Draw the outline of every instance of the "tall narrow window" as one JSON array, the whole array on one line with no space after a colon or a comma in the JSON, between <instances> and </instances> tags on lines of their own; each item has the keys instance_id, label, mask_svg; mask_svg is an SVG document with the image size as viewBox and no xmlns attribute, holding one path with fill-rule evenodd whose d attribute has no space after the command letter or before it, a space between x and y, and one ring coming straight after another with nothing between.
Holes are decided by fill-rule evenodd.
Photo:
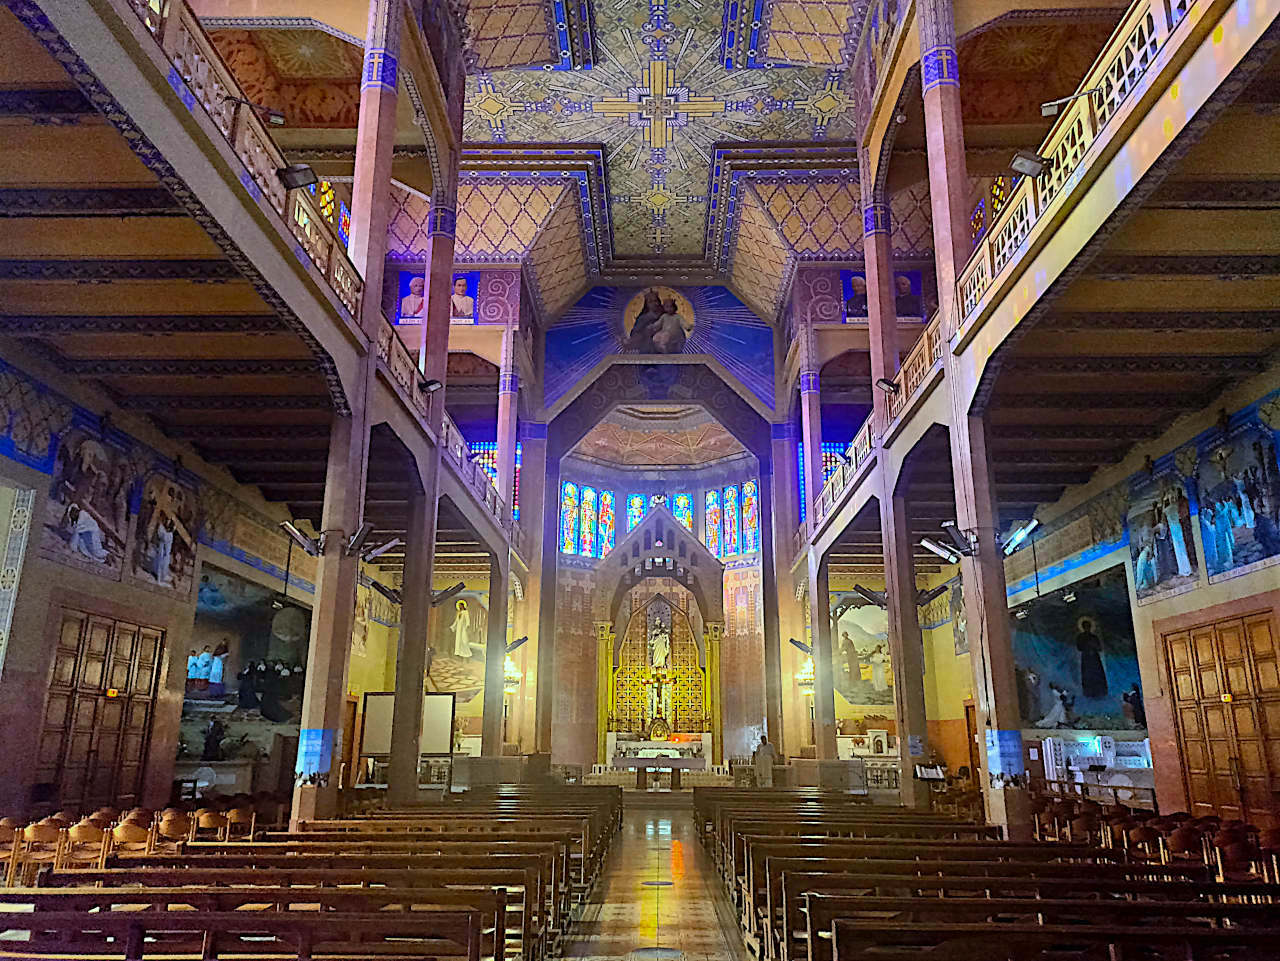
<instances>
[{"instance_id":1,"label":"tall narrow window","mask_svg":"<svg viewBox=\"0 0 1280 961\"><path fill-rule=\"evenodd\" d=\"M599 503L598 534L598 545L597 556L602 557L615 547L615 495L613 491L601 491Z\"/></svg>"},{"instance_id":2,"label":"tall narrow window","mask_svg":"<svg viewBox=\"0 0 1280 961\"><path fill-rule=\"evenodd\" d=\"M627 501L627 530L629 531L635 528L643 519L645 515L645 508L646 502L644 496L639 494L633 494L628 496Z\"/></svg>"},{"instance_id":3,"label":"tall narrow window","mask_svg":"<svg viewBox=\"0 0 1280 961\"><path fill-rule=\"evenodd\" d=\"M799 518L802 523L806 520L807 512L807 497L805 477L806 473L805 468L804 445L802 441L797 443L796 449L797 453L797 474L799 490Z\"/></svg>"},{"instance_id":4,"label":"tall narrow window","mask_svg":"<svg viewBox=\"0 0 1280 961\"><path fill-rule=\"evenodd\" d=\"M723 528L724 532L723 549L725 556L739 553L741 549L740 542L740 523L739 488L735 485L724 487L723 496Z\"/></svg>"},{"instance_id":5,"label":"tall narrow window","mask_svg":"<svg viewBox=\"0 0 1280 961\"><path fill-rule=\"evenodd\" d=\"M679 493L675 495L673 506L673 513L677 520L689 531L693 532L693 503L691 493Z\"/></svg>"},{"instance_id":6,"label":"tall narrow window","mask_svg":"<svg viewBox=\"0 0 1280 961\"><path fill-rule=\"evenodd\" d=\"M496 489L498 485L497 458L497 443L492 441L470 443L470 448L472 459L481 466ZM513 517L519 520L519 504L520 474L522 462L522 443L517 441L515 456L515 470L513 492Z\"/></svg>"},{"instance_id":7,"label":"tall narrow window","mask_svg":"<svg viewBox=\"0 0 1280 961\"><path fill-rule=\"evenodd\" d=\"M561 517L561 552L568 554L577 554L578 506L578 491L576 485L566 481L562 486L561 505L560 513Z\"/></svg>"},{"instance_id":8,"label":"tall narrow window","mask_svg":"<svg viewBox=\"0 0 1280 961\"><path fill-rule=\"evenodd\" d=\"M749 553L760 551L759 495L757 483L752 480L745 482L742 486L742 523L743 551Z\"/></svg>"},{"instance_id":9,"label":"tall narrow window","mask_svg":"<svg viewBox=\"0 0 1280 961\"><path fill-rule=\"evenodd\" d=\"M345 201L339 200L338 205L339 214L337 228L340 240L345 247L349 242L351 223L351 213Z\"/></svg>"},{"instance_id":10,"label":"tall narrow window","mask_svg":"<svg viewBox=\"0 0 1280 961\"><path fill-rule=\"evenodd\" d=\"M660 494L652 494L649 495L646 513L653 510L653 508L659 504L664 495Z\"/></svg>"},{"instance_id":11,"label":"tall narrow window","mask_svg":"<svg viewBox=\"0 0 1280 961\"><path fill-rule=\"evenodd\" d=\"M579 553L585 556L594 556L597 519L597 491L593 488L584 486L581 490L580 501L580 546Z\"/></svg>"},{"instance_id":12,"label":"tall narrow window","mask_svg":"<svg viewBox=\"0 0 1280 961\"><path fill-rule=\"evenodd\" d=\"M705 542L708 550L714 555L718 557L723 555L721 536L722 515L718 490L708 490L705 495Z\"/></svg>"}]
</instances>

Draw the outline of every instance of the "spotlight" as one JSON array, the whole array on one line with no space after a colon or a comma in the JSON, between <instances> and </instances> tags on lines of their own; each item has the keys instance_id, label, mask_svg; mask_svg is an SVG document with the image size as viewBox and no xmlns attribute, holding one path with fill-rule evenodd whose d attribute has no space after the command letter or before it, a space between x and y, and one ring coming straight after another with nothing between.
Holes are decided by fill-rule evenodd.
<instances>
[{"instance_id":1,"label":"spotlight","mask_svg":"<svg viewBox=\"0 0 1280 961\"><path fill-rule=\"evenodd\" d=\"M926 605L945 594L949 589L947 583L936 587L930 590L918 590L916 597L916 605L919 607Z\"/></svg>"},{"instance_id":2,"label":"spotlight","mask_svg":"<svg viewBox=\"0 0 1280 961\"><path fill-rule=\"evenodd\" d=\"M374 525L370 522L366 521L361 524L358 530L351 535L347 542L345 549L346 556L352 556L356 555L374 529Z\"/></svg>"},{"instance_id":3,"label":"spotlight","mask_svg":"<svg viewBox=\"0 0 1280 961\"><path fill-rule=\"evenodd\" d=\"M1024 620L1028 617L1029 613L1026 609L1020 609L1015 612L1015 617L1020 620Z\"/></svg>"},{"instance_id":4,"label":"spotlight","mask_svg":"<svg viewBox=\"0 0 1280 961\"><path fill-rule=\"evenodd\" d=\"M435 379L424 379L419 379L419 389L429 394L433 394L443 388L443 383Z\"/></svg>"},{"instance_id":5,"label":"spotlight","mask_svg":"<svg viewBox=\"0 0 1280 961\"><path fill-rule=\"evenodd\" d=\"M381 583L375 580L370 583L371 589L376 591L396 605L402 605L402 596L400 592Z\"/></svg>"},{"instance_id":6,"label":"spotlight","mask_svg":"<svg viewBox=\"0 0 1280 961\"><path fill-rule=\"evenodd\" d=\"M1074 591L1068 590L1063 593L1062 597L1065 602L1072 603L1076 601L1076 595Z\"/></svg>"},{"instance_id":7,"label":"spotlight","mask_svg":"<svg viewBox=\"0 0 1280 961\"><path fill-rule=\"evenodd\" d=\"M889 379L883 377L876 380L876 386L885 392L891 395L897 395L900 389L897 383Z\"/></svg>"},{"instance_id":8,"label":"spotlight","mask_svg":"<svg viewBox=\"0 0 1280 961\"><path fill-rule=\"evenodd\" d=\"M529 639L528 634L515 640L507 647L506 652L508 654L512 653L527 642Z\"/></svg>"},{"instance_id":9,"label":"spotlight","mask_svg":"<svg viewBox=\"0 0 1280 961\"><path fill-rule=\"evenodd\" d=\"M974 552L974 540L968 532L962 531L957 527L955 521L946 521L941 524L942 530L946 533L952 542L955 552L963 556L971 556Z\"/></svg>"},{"instance_id":10,"label":"spotlight","mask_svg":"<svg viewBox=\"0 0 1280 961\"><path fill-rule=\"evenodd\" d=\"M456 595L465 589L465 582L458 582L458 583L442 591L433 593L431 600L431 606L438 606Z\"/></svg>"},{"instance_id":11,"label":"spotlight","mask_svg":"<svg viewBox=\"0 0 1280 961\"><path fill-rule=\"evenodd\" d=\"M929 538L921 538L919 544L945 561L950 564L958 564L961 556L949 547L943 545Z\"/></svg>"},{"instance_id":12,"label":"spotlight","mask_svg":"<svg viewBox=\"0 0 1280 961\"><path fill-rule=\"evenodd\" d=\"M282 111L238 97L227 95L223 95L221 102L232 102L247 106L254 110L271 126L282 126L286 124L286 117Z\"/></svg>"},{"instance_id":13,"label":"spotlight","mask_svg":"<svg viewBox=\"0 0 1280 961\"><path fill-rule=\"evenodd\" d=\"M875 606L883 608L887 608L887 596L886 592L874 591L859 584L854 584L851 589L856 594L862 599Z\"/></svg>"},{"instance_id":14,"label":"spotlight","mask_svg":"<svg viewBox=\"0 0 1280 961\"><path fill-rule=\"evenodd\" d=\"M1051 160L1041 156L1032 151L1024 150L1019 150L1015 154L1009 165L1014 173L1034 178L1039 176L1047 168L1051 166Z\"/></svg>"},{"instance_id":15,"label":"spotlight","mask_svg":"<svg viewBox=\"0 0 1280 961\"><path fill-rule=\"evenodd\" d=\"M290 521L284 521L279 525L298 546L311 556L320 556L324 551L326 538L324 534L317 538L312 538L305 534Z\"/></svg>"},{"instance_id":16,"label":"spotlight","mask_svg":"<svg viewBox=\"0 0 1280 961\"><path fill-rule=\"evenodd\" d=\"M277 169L277 174L283 185L290 190L308 187L318 182L318 178L311 166L304 164L295 164Z\"/></svg>"},{"instance_id":17,"label":"spotlight","mask_svg":"<svg viewBox=\"0 0 1280 961\"><path fill-rule=\"evenodd\" d=\"M793 638L789 638L789 643L808 656L812 656L813 652L812 646Z\"/></svg>"},{"instance_id":18,"label":"spotlight","mask_svg":"<svg viewBox=\"0 0 1280 961\"><path fill-rule=\"evenodd\" d=\"M1041 112L1043 117L1052 117L1057 116L1063 106L1076 99L1082 98L1101 91L1101 88L1095 87L1061 98L1047 102L1041 104Z\"/></svg>"},{"instance_id":19,"label":"spotlight","mask_svg":"<svg viewBox=\"0 0 1280 961\"><path fill-rule=\"evenodd\" d=\"M367 562L383 555L403 544L404 542L401 538L396 537L377 547L369 551L362 556L362 560Z\"/></svg>"},{"instance_id":20,"label":"spotlight","mask_svg":"<svg viewBox=\"0 0 1280 961\"><path fill-rule=\"evenodd\" d=\"M894 119L896 123L900 125L905 124L908 118L905 112L900 111L895 115Z\"/></svg>"},{"instance_id":21,"label":"spotlight","mask_svg":"<svg viewBox=\"0 0 1280 961\"><path fill-rule=\"evenodd\" d=\"M1039 524L1039 520L1034 517L1012 533L1005 542L1002 549L1005 556L1010 555L1016 551L1031 532L1037 528Z\"/></svg>"}]
</instances>

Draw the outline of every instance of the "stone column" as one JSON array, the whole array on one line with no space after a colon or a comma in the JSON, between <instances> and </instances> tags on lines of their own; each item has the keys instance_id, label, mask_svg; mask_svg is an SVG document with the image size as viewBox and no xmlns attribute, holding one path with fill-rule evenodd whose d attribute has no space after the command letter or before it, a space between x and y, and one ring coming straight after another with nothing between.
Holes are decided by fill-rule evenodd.
<instances>
[{"instance_id":1,"label":"stone column","mask_svg":"<svg viewBox=\"0 0 1280 961\"><path fill-rule=\"evenodd\" d=\"M815 669L814 716L815 753L817 760L837 760L834 673L830 613L830 596L827 558L817 556L811 548L808 561L809 571L809 599L812 634L813 657Z\"/></svg>"},{"instance_id":2,"label":"stone column","mask_svg":"<svg viewBox=\"0 0 1280 961\"><path fill-rule=\"evenodd\" d=\"M723 741L723 679L721 675L721 645L723 633L723 622L709 620L704 626L704 638L706 649L706 674L710 700L710 704L704 705L711 720L713 747L713 764L726 764Z\"/></svg>"},{"instance_id":3,"label":"stone column","mask_svg":"<svg viewBox=\"0 0 1280 961\"><path fill-rule=\"evenodd\" d=\"M998 513L986 434L987 426L982 418L954 407L950 437L957 506L957 527L973 533L976 539L975 555L962 558L960 565L974 676L974 693L984 769L982 779L989 823L1004 825L1010 838L1030 838L1031 816L1022 752L1021 722L1003 560L998 537Z\"/></svg>"},{"instance_id":4,"label":"stone column","mask_svg":"<svg viewBox=\"0 0 1280 961\"><path fill-rule=\"evenodd\" d=\"M398 60L403 13L401 0L370 0L357 133L350 230L348 251L356 270L364 278L361 325L367 332L376 330L382 319L382 293L387 243L387 233L391 212L391 176L396 130Z\"/></svg>"},{"instance_id":5,"label":"stone column","mask_svg":"<svg viewBox=\"0 0 1280 961\"><path fill-rule=\"evenodd\" d=\"M807 503L807 516L812 518L814 505L820 496L825 480L822 451L822 435L819 378L819 367L813 331L805 322L801 329L800 363L799 380L801 424L801 438L803 445L803 469Z\"/></svg>"},{"instance_id":6,"label":"stone column","mask_svg":"<svg viewBox=\"0 0 1280 961\"><path fill-rule=\"evenodd\" d=\"M923 641L918 615L910 518L905 498L886 492L879 498L888 613L888 633L891 659L894 671L894 700L901 772L901 798L906 807L927 807L929 802L927 785L917 785L913 777L914 765L922 762L928 754L928 745L924 681L924 662Z\"/></svg>"},{"instance_id":7,"label":"stone column","mask_svg":"<svg viewBox=\"0 0 1280 961\"><path fill-rule=\"evenodd\" d=\"M524 660L526 671L521 694L523 708L522 729L526 751L544 750L538 734L539 706L538 693L541 687L540 656L542 645L540 634L541 615L543 514L546 497L546 475L547 429L545 424L526 421L518 425L523 463L521 472L522 506L520 523L526 534L528 575L525 579L525 600L521 606L525 614L523 630L530 638Z\"/></svg>"},{"instance_id":8,"label":"stone column","mask_svg":"<svg viewBox=\"0 0 1280 961\"><path fill-rule=\"evenodd\" d=\"M347 539L360 525L363 512L369 436L363 385L352 393L353 415L334 419L331 430L321 522L323 550L318 560L301 718L297 776L292 808L292 822L337 816L339 785L334 752L340 750L350 644L354 625L359 558L346 552Z\"/></svg>"},{"instance_id":9,"label":"stone column","mask_svg":"<svg viewBox=\"0 0 1280 961\"><path fill-rule=\"evenodd\" d=\"M425 254L426 262L426 290L419 353L419 367L426 379L446 384L453 275L457 193L456 159L451 157L446 172L446 182L436 187L432 194ZM433 427L441 424L444 412L444 388L431 394L430 422Z\"/></svg>"},{"instance_id":10,"label":"stone column","mask_svg":"<svg viewBox=\"0 0 1280 961\"><path fill-rule=\"evenodd\" d=\"M766 732L779 757L783 757L782 684L780 640L779 601L776 585L774 528L772 507L773 491L772 465L762 464L757 495L759 507L761 584L761 599L764 631L765 703ZM784 554L789 554L790 535L783 548Z\"/></svg>"},{"instance_id":11,"label":"stone column","mask_svg":"<svg viewBox=\"0 0 1280 961\"><path fill-rule=\"evenodd\" d=\"M399 633L393 710L391 755L389 769L388 797L392 804L412 804L419 798L418 778L419 752L433 579L432 574L435 547L437 508L436 486L433 470L429 493L415 494L411 499L405 551L405 565L402 588L401 628Z\"/></svg>"},{"instance_id":12,"label":"stone column","mask_svg":"<svg viewBox=\"0 0 1280 961\"><path fill-rule=\"evenodd\" d=\"M899 350L892 259L890 209L882 193L870 179L870 166L865 147L860 149L860 171L865 174L860 184L863 203L864 229L864 265L866 274L872 390L874 410L881 426L887 424L886 407L887 395L876 384L880 378L892 379L899 366Z\"/></svg>"},{"instance_id":13,"label":"stone column","mask_svg":"<svg viewBox=\"0 0 1280 961\"><path fill-rule=\"evenodd\" d=\"M550 753L552 745L552 722L555 704L555 641L556 619L555 615L559 528L560 466L558 456L553 461L544 437L542 443L543 479L543 495L539 502L541 514L530 521L540 523L541 535L540 542L538 656L537 720L537 747L539 752ZM527 477L533 473L531 462L522 473Z\"/></svg>"},{"instance_id":14,"label":"stone column","mask_svg":"<svg viewBox=\"0 0 1280 961\"><path fill-rule=\"evenodd\" d=\"M808 705L798 703L794 681L796 650L789 642L791 638L802 639L804 635L804 615L802 606L796 597L790 565L795 556L795 534L798 524L798 477L795 427L789 423L772 424L772 530L775 566L773 582L765 584L765 589L776 591L778 604L781 693L783 716L782 739L774 742L780 757L785 757L784 749L789 744L794 754L807 742L803 731L808 722Z\"/></svg>"},{"instance_id":15,"label":"stone column","mask_svg":"<svg viewBox=\"0 0 1280 961\"><path fill-rule=\"evenodd\" d=\"M515 341L518 331L516 325L507 325L502 338L500 376L498 392L497 447L496 455L497 487L500 497L509 509L514 509L515 471L517 436L517 417L519 378L515 354Z\"/></svg>"},{"instance_id":16,"label":"stone column","mask_svg":"<svg viewBox=\"0 0 1280 961\"><path fill-rule=\"evenodd\" d=\"M482 729L482 755L489 757L501 756L504 742L503 725L505 695L504 688L504 673L508 628L508 605L510 560L508 556L493 554L490 560L488 628L486 651Z\"/></svg>"}]
</instances>

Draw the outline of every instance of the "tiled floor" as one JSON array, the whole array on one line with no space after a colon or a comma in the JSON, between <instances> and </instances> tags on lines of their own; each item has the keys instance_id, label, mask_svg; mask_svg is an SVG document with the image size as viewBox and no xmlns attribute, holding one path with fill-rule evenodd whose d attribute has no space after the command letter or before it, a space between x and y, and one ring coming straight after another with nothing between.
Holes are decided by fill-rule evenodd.
<instances>
[{"instance_id":1,"label":"tiled floor","mask_svg":"<svg viewBox=\"0 0 1280 961\"><path fill-rule=\"evenodd\" d=\"M632 961L675 961L677 955L685 961L742 961L747 958L713 865L697 840L687 799L683 805L654 806L652 802L627 807L622 833L615 841L608 866L564 951L567 958L624 958L638 951ZM670 882L658 887L645 882Z\"/></svg>"}]
</instances>

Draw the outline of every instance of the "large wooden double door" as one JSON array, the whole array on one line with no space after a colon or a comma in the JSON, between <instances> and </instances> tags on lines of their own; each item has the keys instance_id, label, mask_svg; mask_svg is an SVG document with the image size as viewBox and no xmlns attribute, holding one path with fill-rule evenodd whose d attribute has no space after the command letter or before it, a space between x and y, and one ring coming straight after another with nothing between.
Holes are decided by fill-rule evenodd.
<instances>
[{"instance_id":1,"label":"large wooden double door","mask_svg":"<svg viewBox=\"0 0 1280 961\"><path fill-rule=\"evenodd\" d=\"M48 785L49 800L61 807L87 811L103 805L130 806L140 801L147 751L163 653L164 631L75 610L63 610L49 691L39 742L37 784Z\"/></svg>"},{"instance_id":2,"label":"large wooden double door","mask_svg":"<svg viewBox=\"0 0 1280 961\"><path fill-rule=\"evenodd\" d=\"M1217 814L1226 819L1240 819L1266 827L1280 823L1280 657L1271 614L1270 610L1218 621L1164 636L1165 650L1171 676L1175 717L1190 809L1195 816Z\"/></svg>"}]
</instances>

